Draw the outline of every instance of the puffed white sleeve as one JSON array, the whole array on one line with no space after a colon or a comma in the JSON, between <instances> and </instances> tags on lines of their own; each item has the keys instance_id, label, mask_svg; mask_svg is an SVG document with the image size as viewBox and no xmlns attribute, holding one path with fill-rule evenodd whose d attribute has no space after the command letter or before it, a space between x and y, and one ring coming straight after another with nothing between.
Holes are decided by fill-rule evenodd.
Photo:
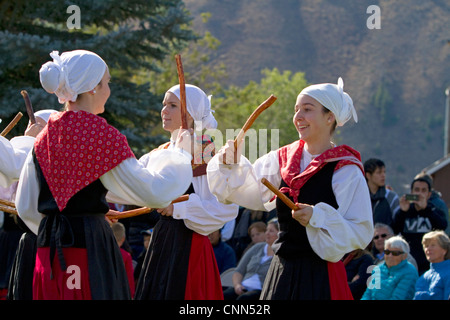
<instances>
[{"instance_id":1,"label":"puffed white sleeve","mask_svg":"<svg viewBox=\"0 0 450 320\"><path fill-rule=\"evenodd\" d=\"M121 203L154 208L162 208L168 206L172 201L185 193L192 181L191 155L180 149L173 149L171 150L161 150L150 154L148 160L145 165L140 161L134 158L128 158L116 167L100 177L100 180L108 191L107 200L111 202Z\"/></svg>"},{"instance_id":2,"label":"puffed white sleeve","mask_svg":"<svg viewBox=\"0 0 450 320\"><path fill-rule=\"evenodd\" d=\"M347 165L337 170L333 175L332 182L332 186L338 206L337 210L325 203L319 203L314 206L313 213L309 223L306 228L308 238L312 248L322 259L333 262L337 262L347 253L359 248L364 249L371 242L373 235L373 223L371 202L367 183L360 169L355 165Z\"/></svg>"},{"instance_id":3,"label":"puffed white sleeve","mask_svg":"<svg viewBox=\"0 0 450 320\"><path fill-rule=\"evenodd\" d=\"M278 188L281 182L281 177L279 170L278 151L270 151L270 152L256 160L253 165L245 156L241 156L239 164L224 164L220 163L219 155L215 155L209 162L207 168L207 177L210 190L217 198L221 202L226 204L233 203L249 209L269 211L268 201L275 195L261 182L261 178L265 178Z\"/></svg>"},{"instance_id":4,"label":"puffed white sleeve","mask_svg":"<svg viewBox=\"0 0 450 320\"><path fill-rule=\"evenodd\" d=\"M214 195L210 192L206 175L193 178L193 185L195 192L190 194L188 200L183 202L174 203L173 219L183 219L186 227L202 235L207 235L223 227L225 223L234 219L237 217L239 206L235 204L228 204L220 203Z\"/></svg>"},{"instance_id":5,"label":"puffed white sleeve","mask_svg":"<svg viewBox=\"0 0 450 320\"><path fill-rule=\"evenodd\" d=\"M34 143L35 139L34 137L26 136L15 137L10 140L0 136L0 186L7 187L14 182L18 180L23 166L27 157L27 155L32 148Z\"/></svg>"},{"instance_id":6,"label":"puffed white sleeve","mask_svg":"<svg viewBox=\"0 0 450 320\"><path fill-rule=\"evenodd\" d=\"M38 200L40 189L37 174L34 163L32 152L29 152L22 170L20 176L16 194L15 202L16 208L20 217L32 232L36 234L38 233L38 228L43 215L38 212Z\"/></svg>"}]
</instances>

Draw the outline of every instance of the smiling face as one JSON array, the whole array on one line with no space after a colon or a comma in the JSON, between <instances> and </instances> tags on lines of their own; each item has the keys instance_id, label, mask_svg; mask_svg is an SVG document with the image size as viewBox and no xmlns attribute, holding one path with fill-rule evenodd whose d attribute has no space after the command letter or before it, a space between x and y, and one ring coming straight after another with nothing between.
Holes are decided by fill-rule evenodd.
<instances>
[{"instance_id":1,"label":"smiling face","mask_svg":"<svg viewBox=\"0 0 450 320\"><path fill-rule=\"evenodd\" d=\"M298 96L295 107L295 113L293 118L293 122L299 134L299 138L309 143L313 143L317 141L321 141L324 139L330 139L332 126L335 120L334 114L331 112L326 113L323 106L316 100L310 96L302 94Z\"/></svg>"}]
</instances>

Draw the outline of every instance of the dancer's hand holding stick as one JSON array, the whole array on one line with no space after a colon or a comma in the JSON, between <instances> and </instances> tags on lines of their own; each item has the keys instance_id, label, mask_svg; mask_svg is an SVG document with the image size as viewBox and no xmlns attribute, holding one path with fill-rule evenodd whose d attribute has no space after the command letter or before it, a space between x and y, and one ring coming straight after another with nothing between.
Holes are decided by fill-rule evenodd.
<instances>
[{"instance_id":1,"label":"dancer's hand holding stick","mask_svg":"<svg viewBox=\"0 0 450 320\"><path fill-rule=\"evenodd\" d=\"M310 204L295 203L282 193L266 179L262 177L261 182L273 192L292 210L292 215L293 219L297 220L300 224L306 227L308 225L313 213L313 206L309 205Z\"/></svg>"}]
</instances>

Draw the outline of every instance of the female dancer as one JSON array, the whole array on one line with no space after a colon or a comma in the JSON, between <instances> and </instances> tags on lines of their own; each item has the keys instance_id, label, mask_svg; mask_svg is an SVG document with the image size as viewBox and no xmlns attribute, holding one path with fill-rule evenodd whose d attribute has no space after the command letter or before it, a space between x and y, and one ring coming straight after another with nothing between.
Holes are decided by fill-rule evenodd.
<instances>
[{"instance_id":1,"label":"female dancer","mask_svg":"<svg viewBox=\"0 0 450 320\"><path fill-rule=\"evenodd\" d=\"M182 195L191 182L192 173L190 164L189 134L186 130L180 133L179 143L175 149L167 151L164 164L158 163L159 168L145 167L139 163L128 145L125 137L98 115L103 112L110 94L109 83L110 77L107 65L97 54L84 50L74 50L60 55L55 51L50 54L53 60L43 65L40 70L41 84L47 92L56 94L60 103L66 103L66 111L51 115L47 125L37 137L32 151L28 156L20 177L16 199L16 206L20 216L30 229L37 234L37 249L34 273L33 299L130 299L130 293L122 257L105 215L109 210L106 198L107 190L129 203L150 207L165 207L174 199ZM179 175L186 178L182 181L174 182ZM189 151L181 151L179 146Z\"/></svg>"},{"instance_id":2,"label":"female dancer","mask_svg":"<svg viewBox=\"0 0 450 320\"><path fill-rule=\"evenodd\" d=\"M233 204L226 205L218 202L209 189L206 177L206 162L214 149L211 141L207 137L202 137L203 141L196 139L198 146L194 147L194 157L192 165L193 177L192 183L186 193L190 194L189 201L172 204L157 211L161 213L161 218L153 229L152 238L143 265L137 285L135 299L182 300L212 300L223 299L221 282L212 246L208 238L208 234L223 227L225 223L235 218L238 213L238 206ZM187 120L189 128L195 128L195 132L216 127L217 123L211 112L210 100L200 88L186 84ZM180 91L179 84L166 91L161 112L163 128L171 134L171 141L160 148L169 149L174 148L174 140L177 129L181 126ZM154 151L139 159L143 163L151 162L150 157L157 156L158 151ZM180 176L179 182L185 178Z\"/></svg>"},{"instance_id":3,"label":"female dancer","mask_svg":"<svg viewBox=\"0 0 450 320\"><path fill-rule=\"evenodd\" d=\"M299 210L292 210L277 197L276 204L280 227L279 237L273 246L275 254L266 278L261 295L261 299L351 299L351 295L347 282L345 270L340 260L344 254L358 248L365 248L372 239L373 231L372 214L369 194L359 153L348 146L336 146L330 141L336 126L341 126L352 117L358 121L351 97L343 91L343 80L339 78L338 84L319 84L310 86L301 91L296 101L293 122L299 134L300 139L275 151L270 152L251 164L237 149L238 165L228 165L235 154L233 141L229 141L208 164L207 173L211 191L224 203L232 202L254 210L262 210L274 194L260 182L264 177L289 197L297 206Z\"/></svg>"}]
</instances>

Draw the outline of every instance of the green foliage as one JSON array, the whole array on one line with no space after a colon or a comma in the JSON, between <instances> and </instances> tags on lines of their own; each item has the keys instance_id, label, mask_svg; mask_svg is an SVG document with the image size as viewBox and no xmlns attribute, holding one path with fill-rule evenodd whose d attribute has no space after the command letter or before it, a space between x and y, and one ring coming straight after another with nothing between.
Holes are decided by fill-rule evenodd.
<instances>
[{"instance_id":1,"label":"green foliage","mask_svg":"<svg viewBox=\"0 0 450 320\"><path fill-rule=\"evenodd\" d=\"M277 68L270 70L265 68L262 72L263 77L259 83L252 81L243 88L232 86L225 91L223 97L219 98L215 105L216 111L215 117L218 119L220 131L225 133L227 129L237 130L236 134L245 123L254 110L272 94L278 99L259 116L253 124L251 128L255 130L268 129L268 139L267 151L273 150L280 146L290 143L298 139L298 134L292 122L297 95L302 89L308 85L304 73L298 72L293 74L291 71L280 72ZM278 135L279 139L278 145L271 144L272 135ZM259 155L263 154L267 150L258 150Z\"/></svg>"},{"instance_id":2,"label":"green foliage","mask_svg":"<svg viewBox=\"0 0 450 320\"><path fill-rule=\"evenodd\" d=\"M139 72L157 71L156 64L165 58L171 49L181 50L191 40L195 37L189 25L191 19L181 0L140 0L122 1L116 0L74 1L45 0L40 2L10 1L2 1L0 8L0 117L4 119L2 125L11 120L18 111L25 113L24 103L19 91L26 89L29 93L35 111L46 108L61 109L56 97L45 92L40 85L38 72L42 64L50 60L49 53L54 50L61 52L79 49L90 50L99 54L108 64L112 76L111 96L106 105L104 117L126 135L136 152L157 145L161 139L144 134L159 124L160 98L150 90L152 83L135 81L135 74ZM69 29L66 22L72 13L67 13L67 8L71 5L79 5L81 29ZM10 135L18 135L22 133L27 123L23 119Z\"/></svg>"}]
</instances>

